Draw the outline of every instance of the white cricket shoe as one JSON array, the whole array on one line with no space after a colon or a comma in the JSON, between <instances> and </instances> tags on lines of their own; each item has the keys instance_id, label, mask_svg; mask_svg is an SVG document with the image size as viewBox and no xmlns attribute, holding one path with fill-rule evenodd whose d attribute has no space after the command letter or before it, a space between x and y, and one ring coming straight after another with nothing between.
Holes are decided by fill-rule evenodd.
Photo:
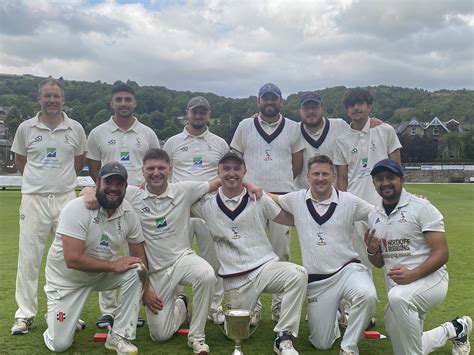
<instances>
[{"instance_id":1,"label":"white cricket shoe","mask_svg":"<svg viewBox=\"0 0 474 355\"><path fill-rule=\"evenodd\" d=\"M225 318L222 307L217 308L219 309L211 309L209 312L208 316L208 320L210 320L214 322L214 324L219 325L220 325L224 324Z\"/></svg>"},{"instance_id":2,"label":"white cricket shoe","mask_svg":"<svg viewBox=\"0 0 474 355\"><path fill-rule=\"evenodd\" d=\"M34 319L33 317L31 318L16 318L13 325L11 329L11 334L14 335L20 335L27 334L29 330L33 328L34 326Z\"/></svg>"},{"instance_id":3,"label":"white cricket shoe","mask_svg":"<svg viewBox=\"0 0 474 355\"><path fill-rule=\"evenodd\" d=\"M259 310L254 310L254 311L251 317L250 322L250 326L255 327L257 326L261 318L261 314Z\"/></svg>"},{"instance_id":4,"label":"white cricket shoe","mask_svg":"<svg viewBox=\"0 0 474 355\"><path fill-rule=\"evenodd\" d=\"M116 351L118 355L138 355L138 348L134 345L128 340L115 333L111 330L108 334L105 344L105 348Z\"/></svg>"},{"instance_id":5,"label":"white cricket shoe","mask_svg":"<svg viewBox=\"0 0 474 355\"><path fill-rule=\"evenodd\" d=\"M199 355L208 355L210 351L209 348L209 347L205 342L205 340L199 340L192 342L188 341L188 347L190 347L193 351L194 354Z\"/></svg>"},{"instance_id":6,"label":"white cricket shoe","mask_svg":"<svg viewBox=\"0 0 474 355\"><path fill-rule=\"evenodd\" d=\"M456 337L452 339L453 343L452 354L455 355L468 355L470 352L470 347L469 336L472 330L472 319L467 315L455 319L451 322L456 322L462 325L462 329Z\"/></svg>"},{"instance_id":7,"label":"white cricket shoe","mask_svg":"<svg viewBox=\"0 0 474 355\"><path fill-rule=\"evenodd\" d=\"M299 354L297 350L293 348L292 338L291 334L287 332L283 332L275 338L274 347L274 351L276 354L285 355L297 355Z\"/></svg>"}]
</instances>

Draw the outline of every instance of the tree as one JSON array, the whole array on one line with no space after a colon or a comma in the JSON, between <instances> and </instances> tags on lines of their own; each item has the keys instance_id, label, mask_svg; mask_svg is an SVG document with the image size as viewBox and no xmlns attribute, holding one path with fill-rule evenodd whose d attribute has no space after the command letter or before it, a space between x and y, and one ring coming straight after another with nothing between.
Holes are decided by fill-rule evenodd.
<instances>
[{"instance_id":1,"label":"tree","mask_svg":"<svg viewBox=\"0 0 474 355\"><path fill-rule=\"evenodd\" d=\"M13 106L9 111L7 115L5 120L5 124L8 130L9 138L13 138L19 125L23 122L22 116L20 111L17 107Z\"/></svg>"}]
</instances>

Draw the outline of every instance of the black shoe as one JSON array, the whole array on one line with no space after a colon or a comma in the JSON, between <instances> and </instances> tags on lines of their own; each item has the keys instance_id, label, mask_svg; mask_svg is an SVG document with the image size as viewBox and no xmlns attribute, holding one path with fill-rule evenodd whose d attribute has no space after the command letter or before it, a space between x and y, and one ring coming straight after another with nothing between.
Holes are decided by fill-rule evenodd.
<instances>
[{"instance_id":1,"label":"black shoe","mask_svg":"<svg viewBox=\"0 0 474 355\"><path fill-rule=\"evenodd\" d=\"M177 300L182 300L185 306L186 310L186 316L185 320L181 326L181 327L185 327L189 326L190 322L190 318L188 306L188 297L183 293L179 293L177 297Z\"/></svg>"},{"instance_id":2,"label":"black shoe","mask_svg":"<svg viewBox=\"0 0 474 355\"><path fill-rule=\"evenodd\" d=\"M97 327L101 329L105 329L109 327L107 326L113 327L114 320L114 316L109 314L104 314L97 320L96 325Z\"/></svg>"},{"instance_id":3,"label":"black shoe","mask_svg":"<svg viewBox=\"0 0 474 355\"><path fill-rule=\"evenodd\" d=\"M139 316L138 315L137 326L138 327L143 327L145 324L145 319Z\"/></svg>"}]
</instances>

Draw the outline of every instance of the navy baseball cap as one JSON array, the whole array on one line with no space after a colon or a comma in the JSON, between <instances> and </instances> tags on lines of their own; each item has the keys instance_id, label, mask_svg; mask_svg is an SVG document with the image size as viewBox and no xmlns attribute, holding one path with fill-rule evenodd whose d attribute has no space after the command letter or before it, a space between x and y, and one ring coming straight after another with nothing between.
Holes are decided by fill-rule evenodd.
<instances>
[{"instance_id":1,"label":"navy baseball cap","mask_svg":"<svg viewBox=\"0 0 474 355\"><path fill-rule=\"evenodd\" d=\"M371 172L372 177L373 176L383 171L387 171L391 172L400 177L404 175L402 168L398 162L394 160L390 159L383 159L375 164Z\"/></svg>"},{"instance_id":2,"label":"navy baseball cap","mask_svg":"<svg viewBox=\"0 0 474 355\"><path fill-rule=\"evenodd\" d=\"M187 105L187 110L191 110L198 107L203 107L207 109L208 110L210 110L210 105L207 99L201 96L197 96L190 99Z\"/></svg>"},{"instance_id":3,"label":"navy baseball cap","mask_svg":"<svg viewBox=\"0 0 474 355\"><path fill-rule=\"evenodd\" d=\"M299 102L299 106L301 107L306 103L312 101L317 102L315 103L321 104L323 100L322 99L322 98L318 92L313 91L311 92L307 92L303 93L301 97Z\"/></svg>"},{"instance_id":4,"label":"navy baseball cap","mask_svg":"<svg viewBox=\"0 0 474 355\"><path fill-rule=\"evenodd\" d=\"M230 160L238 163L245 166L245 162L241 155L238 152L234 151L230 151L228 152L222 156L218 163L218 165L222 164L225 162Z\"/></svg>"},{"instance_id":5,"label":"navy baseball cap","mask_svg":"<svg viewBox=\"0 0 474 355\"><path fill-rule=\"evenodd\" d=\"M99 172L99 178L106 178L110 176L117 175L121 177L127 182L128 176L127 170L126 170L123 165L118 162L110 162L104 165L103 165Z\"/></svg>"},{"instance_id":6,"label":"navy baseball cap","mask_svg":"<svg viewBox=\"0 0 474 355\"><path fill-rule=\"evenodd\" d=\"M264 95L268 93L272 93L277 96L281 98L282 96L281 91L279 88L279 87L272 83L266 83L260 88L258 94L258 98L260 98Z\"/></svg>"}]
</instances>

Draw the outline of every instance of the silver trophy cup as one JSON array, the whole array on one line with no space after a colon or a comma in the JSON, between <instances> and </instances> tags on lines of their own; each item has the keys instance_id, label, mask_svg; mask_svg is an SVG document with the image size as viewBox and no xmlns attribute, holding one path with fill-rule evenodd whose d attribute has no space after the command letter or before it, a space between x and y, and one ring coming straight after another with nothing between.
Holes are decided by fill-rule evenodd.
<instances>
[{"instance_id":1,"label":"silver trophy cup","mask_svg":"<svg viewBox=\"0 0 474 355\"><path fill-rule=\"evenodd\" d=\"M225 333L227 337L235 342L235 347L232 355L243 355L241 348L241 342L246 339L248 339L251 334L250 331L250 320L252 315L251 311L240 309L232 309L224 312L225 318Z\"/></svg>"}]
</instances>

